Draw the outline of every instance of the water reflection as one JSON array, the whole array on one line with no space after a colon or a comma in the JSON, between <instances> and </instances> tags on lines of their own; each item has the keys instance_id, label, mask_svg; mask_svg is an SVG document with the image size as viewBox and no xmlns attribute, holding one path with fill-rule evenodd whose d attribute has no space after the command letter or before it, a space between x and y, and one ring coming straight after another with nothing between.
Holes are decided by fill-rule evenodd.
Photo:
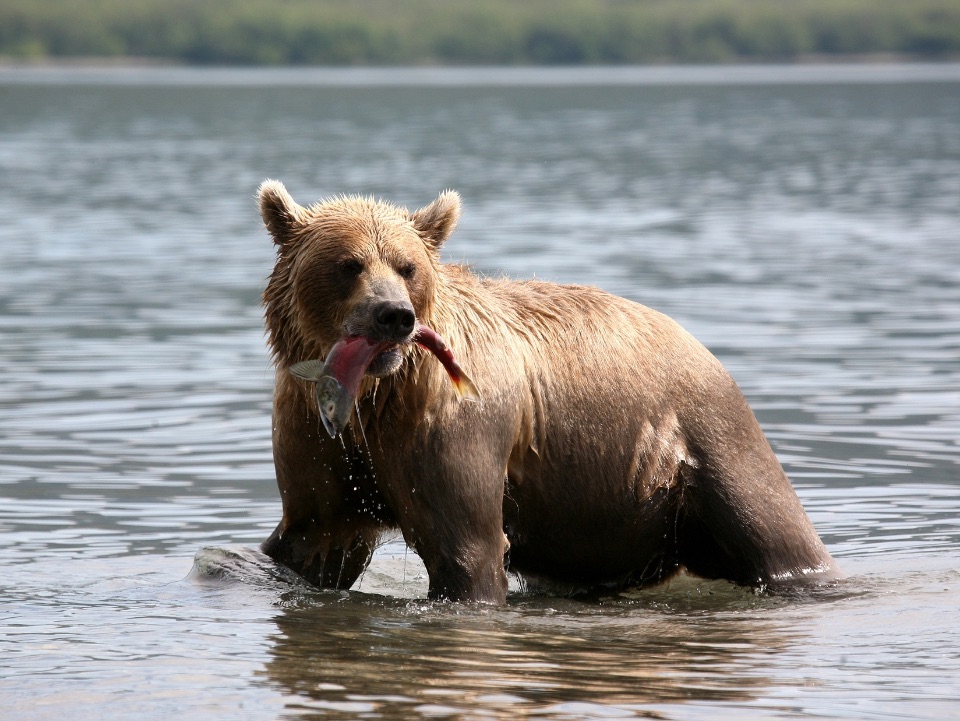
<instances>
[{"instance_id":1,"label":"water reflection","mask_svg":"<svg viewBox=\"0 0 960 721\"><path fill-rule=\"evenodd\" d=\"M775 680L768 674L780 657L804 646L804 633L776 618L782 612L821 613L831 605L878 590L840 582L793 596L760 594L724 581L706 581L683 575L655 589L626 591L585 601L533 595L515 589L506 608L427 602L420 564L408 561L414 589L407 589L400 543L393 543L377 552L369 574L378 575L374 593L316 590L254 548L236 546L205 548L196 555L192 582L217 594L229 588L272 595L277 608L264 675L287 699L287 707L323 714L403 718L419 715L495 715L501 718L536 716L561 718L575 708L578 717L649 713L649 705L705 702L748 703L765 693Z\"/></svg>"},{"instance_id":2,"label":"water reflection","mask_svg":"<svg viewBox=\"0 0 960 721\"><path fill-rule=\"evenodd\" d=\"M733 614L671 615L627 608L598 610L570 602L518 601L508 610L449 609L372 599L361 603L352 596L314 607L286 609L276 618L277 628L264 674L297 699L288 701L288 708L312 709L324 716L335 710L359 718L481 714L501 718L563 718L576 710L577 717L632 715L650 704L728 701L746 702L763 694L770 682L765 669L783 648L803 642L799 635L775 624Z\"/></svg>"}]
</instances>

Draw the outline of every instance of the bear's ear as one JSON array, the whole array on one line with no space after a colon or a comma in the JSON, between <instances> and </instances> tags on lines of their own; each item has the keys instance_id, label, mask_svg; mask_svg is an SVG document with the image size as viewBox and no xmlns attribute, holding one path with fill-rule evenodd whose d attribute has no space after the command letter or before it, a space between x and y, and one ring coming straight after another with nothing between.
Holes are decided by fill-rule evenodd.
<instances>
[{"instance_id":1,"label":"bear's ear","mask_svg":"<svg viewBox=\"0 0 960 721\"><path fill-rule=\"evenodd\" d=\"M258 191L258 203L261 216L269 232L277 245L284 245L290 240L296 228L303 224L306 218L307 211L293 200L282 183L275 180L265 180L261 185Z\"/></svg>"},{"instance_id":2,"label":"bear's ear","mask_svg":"<svg viewBox=\"0 0 960 721\"><path fill-rule=\"evenodd\" d=\"M459 194L451 189L440 194L437 199L427 206L416 211L412 215L413 224L427 245L436 251L453 231L460 217L461 209L461 200Z\"/></svg>"}]
</instances>

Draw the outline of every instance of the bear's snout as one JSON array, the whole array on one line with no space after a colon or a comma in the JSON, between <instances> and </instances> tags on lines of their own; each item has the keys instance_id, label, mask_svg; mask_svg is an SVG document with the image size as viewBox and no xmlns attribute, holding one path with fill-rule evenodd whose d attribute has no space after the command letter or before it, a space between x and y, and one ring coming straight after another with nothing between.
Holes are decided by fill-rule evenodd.
<instances>
[{"instance_id":1,"label":"bear's snout","mask_svg":"<svg viewBox=\"0 0 960 721\"><path fill-rule=\"evenodd\" d=\"M374 323L378 335L386 340L394 340L399 342L407 340L414 330L416 323L416 317L414 309L410 302L402 300L398 301L389 300L377 303L372 310Z\"/></svg>"}]
</instances>

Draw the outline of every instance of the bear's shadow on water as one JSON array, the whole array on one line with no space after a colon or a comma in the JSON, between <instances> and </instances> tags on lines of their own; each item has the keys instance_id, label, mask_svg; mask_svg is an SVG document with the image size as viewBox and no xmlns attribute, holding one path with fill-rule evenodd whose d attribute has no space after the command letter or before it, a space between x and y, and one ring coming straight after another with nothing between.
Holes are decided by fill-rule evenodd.
<instances>
[{"instance_id":1,"label":"bear's shadow on water","mask_svg":"<svg viewBox=\"0 0 960 721\"><path fill-rule=\"evenodd\" d=\"M761 594L723 582L682 577L660 587L573 599L514 591L504 608L425 601L425 580L409 590L415 598L356 591L319 590L257 550L239 547L203 548L196 557L190 580L203 586L240 585L245 589L272 593L277 628L262 675L296 700L295 706L327 713L421 715L415 709L430 704L465 710L483 708L527 714L536 706L538 715L562 714L572 704L612 706L699 701L751 701L772 683L769 671L772 658L803 643L803 634L776 619L778 608L861 595L841 584L805 594Z\"/></svg>"}]
</instances>

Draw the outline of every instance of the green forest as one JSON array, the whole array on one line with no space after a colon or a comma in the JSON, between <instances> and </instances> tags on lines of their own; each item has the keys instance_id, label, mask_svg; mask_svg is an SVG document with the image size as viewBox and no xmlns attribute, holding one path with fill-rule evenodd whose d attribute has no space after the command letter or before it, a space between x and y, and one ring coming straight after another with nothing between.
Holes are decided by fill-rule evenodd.
<instances>
[{"instance_id":1,"label":"green forest","mask_svg":"<svg viewBox=\"0 0 960 721\"><path fill-rule=\"evenodd\" d=\"M916 59L955 59L960 57L960 0L468 0L36 0L0 0L0 58L10 61L109 59L216 65L441 65L694 63L796 61L825 56L889 56Z\"/></svg>"}]
</instances>

